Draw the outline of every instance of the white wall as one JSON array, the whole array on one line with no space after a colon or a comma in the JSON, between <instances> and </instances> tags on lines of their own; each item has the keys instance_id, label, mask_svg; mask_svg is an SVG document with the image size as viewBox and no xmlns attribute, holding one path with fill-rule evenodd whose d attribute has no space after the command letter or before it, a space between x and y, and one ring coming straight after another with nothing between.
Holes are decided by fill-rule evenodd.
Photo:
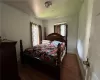
<instances>
[{"instance_id":1,"label":"white wall","mask_svg":"<svg viewBox=\"0 0 100 80\"><path fill-rule=\"evenodd\" d=\"M77 53L78 57L79 63L81 71L83 78L83 80L85 80L85 70L83 64L84 58L84 54L85 50L84 52L85 48L84 50L85 42L86 28L87 21L86 23L87 19L87 12L88 8L87 10L88 6L88 3L87 2L89 1L85 0L84 1L84 2L81 7L79 14L79 21L78 34L77 47L78 55Z\"/></svg>"},{"instance_id":2,"label":"white wall","mask_svg":"<svg viewBox=\"0 0 100 80\"><path fill-rule=\"evenodd\" d=\"M91 30L90 32L91 28L92 20L92 14L93 4L93 0L84 0L84 2L81 8L79 15L79 21L78 36L77 47L79 58L81 63L83 63L82 61L86 61L88 57L88 53L89 43L90 34ZM82 68L83 64L82 64L81 69L83 70L83 75L85 73L85 69L87 68L83 67Z\"/></svg>"},{"instance_id":3,"label":"white wall","mask_svg":"<svg viewBox=\"0 0 100 80\"><path fill-rule=\"evenodd\" d=\"M17 45L17 53L19 57L19 40L22 39L23 41L24 49L30 47L31 46L31 42L30 29L30 21L34 22L34 23L42 25L42 21L37 19L32 16L30 16L16 9L5 4L2 4L2 22L1 20L2 24L2 37L5 38L9 39L10 40L18 41L16 47Z\"/></svg>"},{"instance_id":4,"label":"white wall","mask_svg":"<svg viewBox=\"0 0 100 80\"><path fill-rule=\"evenodd\" d=\"M54 33L54 24L61 23L65 23L65 21L68 25L68 52L70 52L74 53L76 50L77 34L78 21L78 17L76 14L75 16L67 17L54 19L46 21L45 22L46 28L47 30L46 31L47 35L51 33Z\"/></svg>"},{"instance_id":5,"label":"white wall","mask_svg":"<svg viewBox=\"0 0 100 80\"><path fill-rule=\"evenodd\" d=\"M79 55L82 60L86 60L86 58L88 55L88 46L89 48L88 44L89 46L89 41L90 33L91 25L92 21L91 23L92 19L92 14L93 4L93 0L84 0L84 2L81 8L79 15L79 21L78 34L78 40L77 44L78 42L77 47Z\"/></svg>"},{"instance_id":6,"label":"white wall","mask_svg":"<svg viewBox=\"0 0 100 80\"><path fill-rule=\"evenodd\" d=\"M82 5L81 9L79 13L79 21L78 34L78 42L77 46L78 52L79 55L82 60L84 59L84 51L85 37L86 31L86 27L87 21L86 23L87 19L87 8L88 4L86 0L85 0L83 4Z\"/></svg>"},{"instance_id":7,"label":"white wall","mask_svg":"<svg viewBox=\"0 0 100 80\"><path fill-rule=\"evenodd\" d=\"M83 66L84 57L85 47L84 49L85 45L85 41L86 31L87 20L87 16L88 8L87 10L88 6L88 1L86 0L84 0L84 3L83 3L79 13L79 21L78 34L77 46L78 56L79 61L80 65L80 67L82 74L82 75L85 80L85 70Z\"/></svg>"}]
</instances>

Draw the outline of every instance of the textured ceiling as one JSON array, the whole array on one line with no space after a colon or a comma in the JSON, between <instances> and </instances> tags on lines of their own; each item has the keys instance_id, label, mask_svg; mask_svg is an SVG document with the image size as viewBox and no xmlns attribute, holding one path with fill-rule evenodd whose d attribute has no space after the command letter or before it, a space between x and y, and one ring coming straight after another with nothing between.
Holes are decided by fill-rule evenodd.
<instances>
[{"instance_id":1,"label":"textured ceiling","mask_svg":"<svg viewBox=\"0 0 100 80\"><path fill-rule=\"evenodd\" d=\"M3 2L14 7L19 9L24 12L28 14L34 14L36 17L44 19L55 18L61 17L74 15L78 12L79 12L81 5L83 0L51 0L52 2L52 6L51 6L48 8L47 9L44 5L45 1L48 1L46 0L2 0Z\"/></svg>"}]
</instances>

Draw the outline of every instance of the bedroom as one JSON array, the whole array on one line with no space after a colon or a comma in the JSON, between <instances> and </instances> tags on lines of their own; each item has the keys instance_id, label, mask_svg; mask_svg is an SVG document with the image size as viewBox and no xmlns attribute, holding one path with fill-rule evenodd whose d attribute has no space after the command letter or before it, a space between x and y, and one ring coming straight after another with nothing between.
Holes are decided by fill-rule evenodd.
<instances>
[{"instance_id":1,"label":"bedroom","mask_svg":"<svg viewBox=\"0 0 100 80\"><path fill-rule=\"evenodd\" d=\"M46 8L44 2L46 1L44 0L43 2L38 0L39 1L34 0L32 0L36 2L32 2L28 3L28 1L20 0L2 0L4 1L0 2L0 12L1 10L0 21L1 25L0 26L0 34L2 38L2 39L6 39L10 40L17 41L16 47L17 57L17 61L21 60L20 59L20 40L22 40L23 44L23 48L25 49L31 47L32 43L31 40L32 42L31 36L32 38L30 27L30 22L34 23L38 25L41 25L42 31L42 40L45 39L45 35L47 36L52 33L54 33L54 25L62 24L66 23L68 25L67 44L67 53L74 54L78 53L77 52L77 38L79 37L78 33L79 19L79 12L81 8L82 3L84 3L83 0L76 0L75 2L73 1L72 0L67 3L67 0L62 1L58 1L58 3L55 2L57 2L56 0L49 6L51 7ZM63 5L64 3L69 4L66 6L66 5L61 7L61 9L58 5ZM38 6L40 6L40 12L37 11L39 10ZM44 29L44 28L46 28L46 35ZM81 14L85 16L87 15L80 13ZM80 25L82 24L80 20ZM33 3L34 5L33 7L32 5ZM68 9L70 6L70 10ZM33 8L36 7L36 9ZM34 10L34 12L31 11ZM50 8L49 10L47 9ZM85 21L83 24L84 25ZM49 0L51 1L53 0ZM29 3L30 5L28 5ZM64 8L66 7L66 9ZM60 8L60 10L58 9ZM84 36L83 34L82 36ZM38 5L35 5L36 4ZM57 9L59 10L56 10ZM53 11L55 12L52 12ZM84 31L84 28L83 29Z\"/></svg>"},{"instance_id":2,"label":"bedroom","mask_svg":"<svg viewBox=\"0 0 100 80\"><path fill-rule=\"evenodd\" d=\"M39 16L34 15L35 13L33 14L30 9L29 4L28 6L26 1L9 1L4 0L1 4L1 33L2 38L5 39L16 41L17 41L16 47L17 55L17 61L21 60L20 59L20 40L22 40L23 44L23 48L25 49L31 47L32 44L31 39L32 35L31 34L30 26L30 22L34 23L38 25L41 25L42 29L42 39L46 38L45 37L44 30L44 26L46 29L46 36L47 36L52 33L54 33L54 25L63 24L65 24L65 22L68 26L68 38L67 36L68 41L67 48L67 52L70 53L74 54L76 53L77 35L78 17L78 13L76 12L80 9L77 9L77 11L72 12L72 16L71 14L69 15L70 14L64 15L67 14L63 12L59 17L59 11L58 9L58 14L52 14L51 14L46 17L45 18L45 14L43 19L41 15L40 19ZM76 7L74 8L77 8L77 6L76 5L80 6L81 4L82 3L77 1L76 4L73 3ZM49 9L48 8L44 8L46 12L47 13L46 15L48 14L48 10L45 9ZM56 6L58 6L59 2L58 3L57 5L55 3L55 7ZM50 8L51 6L51 10L53 9L51 5ZM63 1L62 5L64 3ZM65 7L64 5L63 9ZM39 4L38 2L37 4ZM41 6L43 6L42 4ZM70 10L69 12L71 12ZM52 17L50 16L52 15ZM57 17L55 16L57 15Z\"/></svg>"}]
</instances>

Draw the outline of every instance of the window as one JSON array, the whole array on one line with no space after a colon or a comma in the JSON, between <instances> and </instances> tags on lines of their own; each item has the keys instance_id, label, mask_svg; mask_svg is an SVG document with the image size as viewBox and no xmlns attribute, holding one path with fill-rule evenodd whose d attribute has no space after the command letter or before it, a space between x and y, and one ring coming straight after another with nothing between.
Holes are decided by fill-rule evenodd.
<instances>
[{"instance_id":1,"label":"window","mask_svg":"<svg viewBox=\"0 0 100 80\"><path fill-rule=\"evenodd\" d=\"M65 24L57 24L59 25L54 25L54 33L58 33L62 35L62 36L66 36L67 32L67 25Z\"/></svg>"},{"instance_id":2,"label":"window","mask_svg":"<svg viewBox=\"0 0 100 80\"><path fill-rule=\"evenodd\" d=\"M61 30L60 33L62 36L66 36L66 25L61 25L60 30Z\"/></svg>"},{"instance_id":3,"label":"window","mask_svg":"<svg viewBox=\"0 0 100 80\"><path fill-rule=\"evenodd\" d=\"M39 30L37 25L32 25L32 40L33 44L31 45L35 45L34 46L39 44Z\"/></svg>"},{"instance_id":4,"label":"window","mask_svg":"<svg viewBox=\"0 0 100 80\"><path fill-rule=\"evenodd\" d=\"M41 43L42 35L42 33L41 26L33 23L31 23L31 36L32 42L32 46L35 46Z\"/></svg>"}]
</instances>

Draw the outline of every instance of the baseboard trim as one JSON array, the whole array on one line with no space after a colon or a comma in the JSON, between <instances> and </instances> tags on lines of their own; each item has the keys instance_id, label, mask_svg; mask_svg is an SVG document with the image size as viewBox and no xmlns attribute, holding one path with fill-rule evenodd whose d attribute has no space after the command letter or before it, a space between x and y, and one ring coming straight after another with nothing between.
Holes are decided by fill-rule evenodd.
<instances>
[{"instance_id":1,"label":"baseboard trim","mask_svg":"<svg viewBox=\"0 0 100 80\"><path fill-rule=\"evenodd\" d=\"M78 52L76 52L76 54L79 65L81 71L82 79L85 80L85 73L83 63L78 54Z\"/></svg>"}]
</instances>

